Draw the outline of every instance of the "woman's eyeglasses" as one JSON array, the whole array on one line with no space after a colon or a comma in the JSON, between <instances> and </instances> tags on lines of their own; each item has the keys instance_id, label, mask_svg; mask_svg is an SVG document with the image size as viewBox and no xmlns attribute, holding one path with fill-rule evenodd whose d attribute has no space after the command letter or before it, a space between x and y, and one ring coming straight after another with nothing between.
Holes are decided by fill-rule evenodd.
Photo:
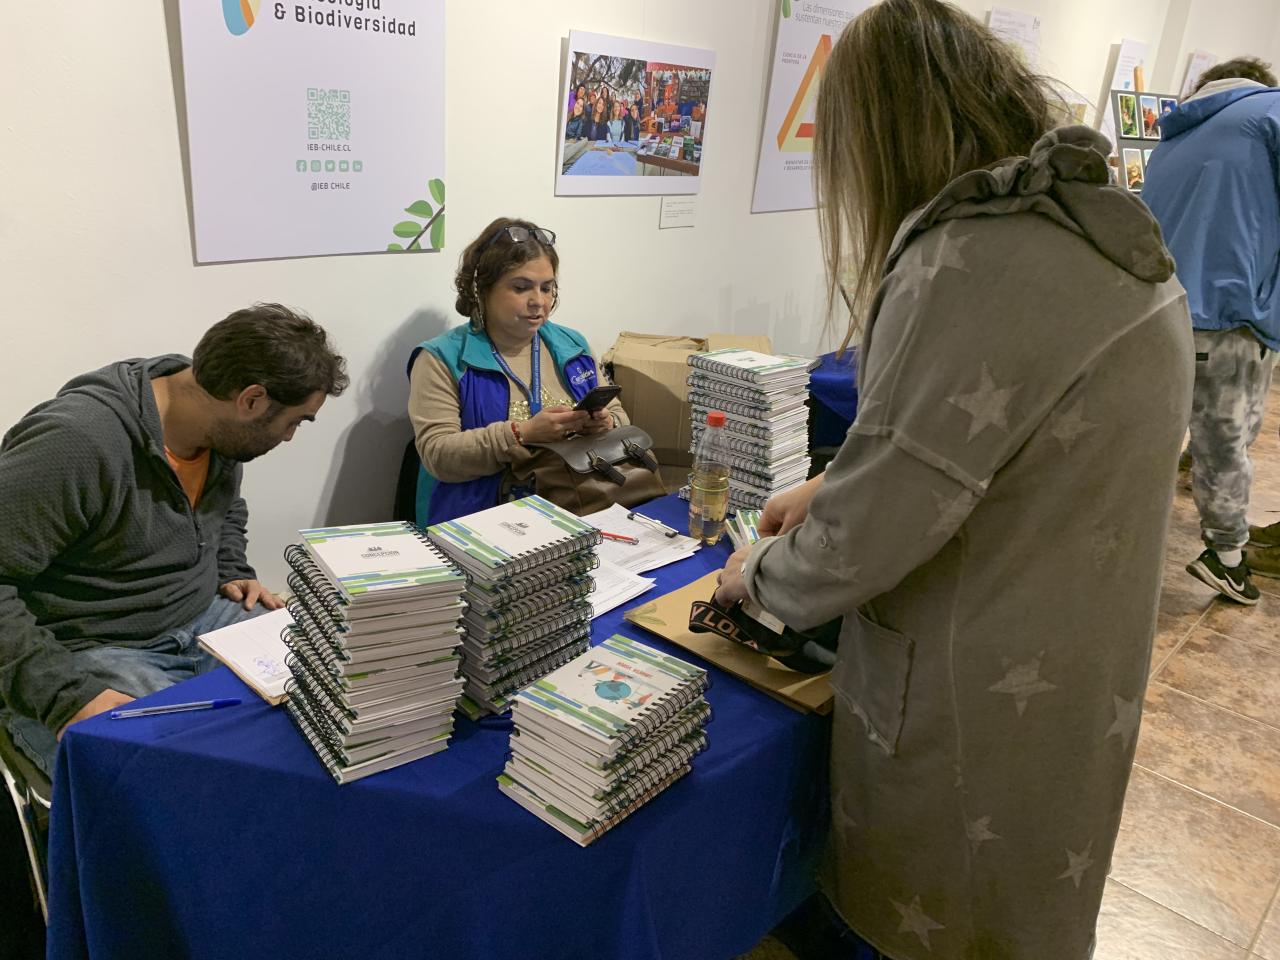
<instances>
[{"instance_id":1,"label":"woman's eyeglasses","mask_svg":"<svg viewBox=\"0 0 1280 960\"><path fill-rule=\"evenodd\" d=\"M552 231L537 227L532 229L516 225L510 225L495 232L484 245L479 252L483 252L505 233L515 243L527 242L531 239L535 239L544 246L554 246L556 239L556 234Z\"/></svg>"}]
</instances>

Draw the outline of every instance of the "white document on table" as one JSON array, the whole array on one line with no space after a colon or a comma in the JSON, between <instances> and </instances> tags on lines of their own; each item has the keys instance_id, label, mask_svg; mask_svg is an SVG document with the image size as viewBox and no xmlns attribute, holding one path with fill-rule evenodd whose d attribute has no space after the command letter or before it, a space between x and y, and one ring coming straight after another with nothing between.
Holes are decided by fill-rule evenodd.
<instances>
[{"instance_id":1,"label":"white document on table","mask_svg":"<svg viewBox=\"0 0 1280 960\"><path fill-rule=\"evenodd\" d=\"M641 577L602 558L599 567L591 573L596 583L595 588L589 596L593 610L593 619L643 594L653 587L656 581L652 579Z\"/></svg>"},{"instance_id":2,"label":"white document on table","mask_svg":"<svg viewBox=\"0 0 1280 960\"><path fill-rule=\"evenodd\" d=\"M289 651L281 636L285 628L294 622L287 609L282 608L199 636L200 644L230 668L242 680L269 703L278 704L286 698L285 685L292 675L284 661Z\"/></svg>"},{"instance_id":3,"label":"white document on table","mask_svg":"<svg viewBox=\"0 0 1280 960\"><path fill-rule=\"evenodd\" d=\"M643 521L629 519L628 515L631 511L615 503L606 510L580 518L601 530L635 538L640 542L634 545L605 539L597 548L597 554L602 562L608 562L634 574L644 573L684 559L696 552L702 546L698 540L684 535L668 536L661 530Z\"/></svg>"}]
</instances>

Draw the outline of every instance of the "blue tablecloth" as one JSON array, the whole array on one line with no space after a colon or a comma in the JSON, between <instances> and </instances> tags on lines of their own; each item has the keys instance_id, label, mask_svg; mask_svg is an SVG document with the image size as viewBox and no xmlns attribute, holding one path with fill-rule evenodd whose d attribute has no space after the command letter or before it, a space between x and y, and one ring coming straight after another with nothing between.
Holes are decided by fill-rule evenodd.
<instances>
[{"instance_id":1,"label":"blue tablecloth","mask_svg":"<svg viewBox=\"0 0 1280 960\"><path fill-rule=\"evenodd\" d=\"M819 367L811 372L810 393L814 403L811 430L811 447L837 447L842 444L849 427L855 419L857 410L856 365L856 348L850 348L838 360L835 352L821 355Z\"/></svg>"},{"instance_id":2,"label":"blue tablecloth","mask_svg":"<svg viewBox=\"0 0 1280 960\"><path fill-rule=\"evenodd\" d=\"M585 958L717 960L746 951L810 892L826 825L826 720L803 715L713 669L711 747L695 760L693 772L588 848L582 849L499 793L494 780L504 761L508 734L460 720L448 751L349 785L336 786L279 708L269 708L224 668L146 698L150 704L239 695L246 702L231 709L121 721L100 717L75 725L63 738L58 761L51 832L49 957L340 958ZM656 597L723 565L728 549L722 544L654 573ZM622 621L621 608L595 622L595 640L619 631L689 657ZM668 496L643 511L683 527L687 505Z\"/></svg>"},{"instance_id":3,"label":"blue tablecloth","mask_svg":"<svg viewBox=\"0 0 1280 960\"><path fill-rule=\"evenodd\" d=\"M625 149L623 144L613 144L611 153L606 148L612 146L605 141L599 141L586 151L581 156L565 173L572 176L631 176L637 174L637 165L636 152L639 143L633 141L626 142Z\"/></svg>"}]
</instances>

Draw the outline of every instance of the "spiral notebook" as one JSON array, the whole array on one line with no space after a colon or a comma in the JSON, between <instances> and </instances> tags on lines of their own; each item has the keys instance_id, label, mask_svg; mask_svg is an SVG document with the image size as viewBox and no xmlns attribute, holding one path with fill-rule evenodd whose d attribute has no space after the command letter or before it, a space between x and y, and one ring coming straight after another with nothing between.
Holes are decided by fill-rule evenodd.
<instances>
[{"instance_id":1,"label":"spiral notebook","mask_svg":"<svg viewBox=\"0 0 1280 960\"><path fill-rule=\"evenodd\" d=\"M441 595L460 592L465 584L462 573L432 545L417 527L405 522L393 522L307 529L299 531L305 551L332 584L348 602L356 604L379 600L391 595L402 598Z\"/></svg>"},{"instance_id":2,"label":"spiral notebook","mask_svg":"<svg viewBox=\"0 0 1280 960\"><path fill-rule=\"evenodd\" d=\"M526 573L543 564L562 559L592 548L601 541L600 532L574 515L535 495L500 505L454 520L431 526L427 532L431 542L476 578L487 583Z\"/></svg>"},{"instance_id":3,"label":"spiral notebook","mask_svg":"<svg viewBox=\"0 0 1280 960\"><path fill-rule=\"evenodd\" d=\"M615 635L520 691L514 699L513 716L518 726L526 715L536 722L550 721L561 736L607 758L615 756L650 734L701 695L708 685L707 671L624 636Z\"/></svg>"},{"instance_id":4,"label":"spiral notebook","mask_svg":"<svg viewBox=\"0 0 1280 960\"><path fill-rule=\"evenodd\" d=\"M289 651L281 635L293 622L288 609L278 609L204 634L198 638L200 645L231 669L239 678L270 704L275 705L284 701L287 695L285 687L291 675L285 661Z\"/></svg>"},{"instance_id":5,"label":"spiral notebook","mask_svg":"<svg viewBox=\"0 0 1280 960\"><path fill-rule=\"evenodd\" d=\"M816 361L806 358L774 356L740 348L729 348L716 351L690 354L687 361L690 366L720 376L755 384L769 384L781 380L794 379L807 382L809 370L816 366Z\"/></svg>"}]
</instances>

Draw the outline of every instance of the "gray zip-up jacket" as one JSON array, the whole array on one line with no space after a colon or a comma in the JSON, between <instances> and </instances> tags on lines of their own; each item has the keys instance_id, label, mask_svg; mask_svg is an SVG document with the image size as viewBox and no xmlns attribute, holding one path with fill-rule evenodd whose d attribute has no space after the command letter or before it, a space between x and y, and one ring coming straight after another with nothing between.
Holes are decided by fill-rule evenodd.
<instances>
[{"instance_id":1,"label":"gray zip-up jacket","mask_svg":"<svg viewBox=\"0 0 1280 960\"><path fill-rule=\"evenodd\" d=\"M21 419L0 441L0 704L56 730L110 683L80 665L75 653L101 645L136 646L190 623L211 604L221 583L257 576L245 560L247 507L239 495L241 465L212 453L208 478L197 508L193 510L165 455L160 418L149 380L178 372L191 364L185 356L125 360L77 377Z\"/></svg>"}]
</instances>

